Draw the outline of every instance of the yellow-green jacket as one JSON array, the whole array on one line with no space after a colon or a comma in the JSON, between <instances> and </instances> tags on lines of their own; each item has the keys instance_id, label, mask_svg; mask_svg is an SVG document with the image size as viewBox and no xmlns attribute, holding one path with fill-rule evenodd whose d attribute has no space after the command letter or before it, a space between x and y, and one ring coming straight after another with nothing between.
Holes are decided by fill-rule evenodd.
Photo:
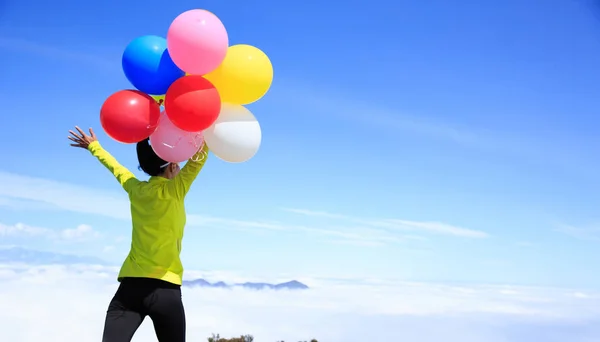
<instances>
[{"instance_id":1,"label":"yellow-green jacket","mask_svg":"<svg viewBox=\"0 0 600 342\"><path fill-rule=\"evenodd\" d=\"M95 141L89 145L88 149L106 168L110 170L128 194L131 206L132 228L132 241L130 251L120 270L118 277L119 282L123 277L142 277L160 279L175 284L182 285L183 268L180 258L181 246L186 218L184 199L191 185L204 165L207 158L208 150L205 143L202 150L189 160L176 177L170 180L159 176L151 178L147 181L141 181L135 178L134 174L122 165Z\"/></svg>"}]
</instances>

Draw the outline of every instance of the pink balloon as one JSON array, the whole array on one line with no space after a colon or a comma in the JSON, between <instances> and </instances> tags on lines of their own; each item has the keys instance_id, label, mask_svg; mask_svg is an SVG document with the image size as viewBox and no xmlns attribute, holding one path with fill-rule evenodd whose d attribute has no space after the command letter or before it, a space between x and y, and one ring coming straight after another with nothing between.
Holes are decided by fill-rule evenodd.
<instances>
[{"instance_id":1,"label":"pink balloon","mask_svg":"<svg viewBox=\"0 0 600 342\"><path fill-rule=\"evenodd\" d=\"M223 24L217 16L208 11L199 9L187 11L179 15L170 25L167 35L167 47L171 58L178 67L189 74L204 75L212 71L218 67L224 59L228 48L228 34Z\"/></svg>"},{"instance_id":2,"label":"pink balloon","mask_svg":"<svg viewBox=\"0 0 600 342\"><path fill-rule=\"evenodd\" d=\"M204 140L202 132L190 132L184 131L176 127L169 119L164 111L160 118L157 128L150 137L150 143L153 149L158 156L166 161L178 163L187 160L193 156L202 145Z\"/></svg>"}]
</instances>

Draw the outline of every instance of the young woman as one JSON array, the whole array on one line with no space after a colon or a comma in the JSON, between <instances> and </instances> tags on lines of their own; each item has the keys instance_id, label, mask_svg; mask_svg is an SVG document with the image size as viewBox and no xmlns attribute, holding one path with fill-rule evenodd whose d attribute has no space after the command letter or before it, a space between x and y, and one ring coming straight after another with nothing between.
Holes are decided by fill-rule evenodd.
<instances>
[{"instance_id":1,"label":"young woman","mask_svg":"<svg viewBox=\"0 0 600 342\"><path fill-rule=\"evenodd\" d=\"M137 155L140 167L151 178L147 181L139 181L129 170L124 167L101 146L91 128L88 135L79 128L75 127L78 132L70 131L69 139L74 142L71 146L87 149L112 173L127 193L131 204L132 228L132 241L130 251L121 268L118 278L120 285L108 307L103 334L103 342L129 342L146 316L152 319L159 342L185 342L186 323L180 288L182 281L183 268L180 259L181 245L186 219L184 200L193 182L204 165L208 151L206 144L191 158L180 171L179 164L166 162L156 155L147 140L137 143Z\"/></svg>"}]
</instances>

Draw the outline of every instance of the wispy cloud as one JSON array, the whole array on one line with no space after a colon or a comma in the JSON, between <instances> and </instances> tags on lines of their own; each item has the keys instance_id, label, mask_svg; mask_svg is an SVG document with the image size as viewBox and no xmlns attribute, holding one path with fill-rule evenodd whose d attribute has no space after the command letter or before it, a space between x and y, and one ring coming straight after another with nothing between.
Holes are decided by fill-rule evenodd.
<instances>
[{"instance_id":1,"label":"wispy cloud","mask_svg":"<svg viewBox=\"0 0 600 342\"><path fill-rule=\"evenodd\" d=\"M8 225L0 224L0 235L4 237L37 237L46 236L50 233L52 233L52 231L46 228L34 227L18 223L14 225Z\"/></svg>"},{"instance_id":2,"label":"wispy cloud","mask_svg":"<svg viewBox=\"0 0 600 342\"><path fill-rule=\"evenodd\" d=\"M562 224L555 227L554 231L570 236L574 238L582 240L595 241L600 241L600 225L595 225L583 226L579 227L571 225L566 225Z\"/></svg>"},{"instance_id":3,"label":"wispy cloud","mask_svg":"<svg viewBox=\"0 0 600 342\"><path fill-rule=\"evenodd\" d=\"M362 221L362 220L346 215L332 213L321 211L311 210L292 208L280 208L283 210L288 212L307 216L318 217L333 219L349 220L353 221L357 220Z\"/></svg>"},{"instance_id":4,"label":"wispy cloud","mask_svg":"<svg viewBox=\"0 0 600 342\"><path fill-rule=\"evenodd\" d=\"M0 206L27 210L27 203L36 203L29 210L35 210L39 208L61 210L102 216L122 220L130 220L129 205L128 200L124 194L97 189L56 181L4 172L0 171L0 178L2 182L0 189ZM354 223L349 225L329 225L307 226L286 222L261 221L214 217L194 214L188 214L188 225L200 227L215 227L251 231L295 234L300 233L312 235L321 238L326 241L364 246L377 246L402 243L418 239L417 237L389 231L380 227L366 226ZM83 233L80 229L69 233L75 235ZM87 198L81 202L79 198Z\"/></svg>"},{"instance_id":5,"label":"wispy cloud","mask_svg":"<svg viewBox=\"0 0 600 342\"><path fill-rule=\"evenodd\" d=\"M514 243L515 245L516 246L524 248L532 248L537 246L537 244L533 242L527 241L518 241Z\"/></svg>"},{"instance_id":6,"label":"wispy cloud","mask_svg":"<svg viewBox=\"0 0 600 342\"><path fill-rule=\"evenodd\" d=\"M297 85L297 81L284 83L280 80L280 86L273 90L271 101L276 101L287 106L302 108L304 112L311 113L320 117L324 115L345 121L354 122L359 125L361 130L376 130L377 135L383 134L422 137L474 150L485 151L491 156L500 156L514 158L513 163L537 161L547 165L574 173L579 177L595 179L594 171L597 167L594 156L595 150L592 137L565 130L558 129L548 132L543 132L532 127L528 130L517 132L510 126L488 125L470 120L459 113L407 113L402 108L388 107L379 103L362 102L352 95L337 93L330 88L320 89L312 85Z\"/></svg>"},{"instance_id":7,"label":"wispy cloud","mask_svg":"<svg viewBox=\"0 0 600 342\"><path fill-rule=\"evenodd\" d=\"M481 141L481 137L473 133L471 128L422 116L409 115L398 110L386 108L378 104L359 102L356 98L348 99L348 94L340 94L330 89L323 89L315 90L313 86L297 86L298 82L284 84L275 90L277 97L275 101L285 102L286 104L295 103L301 99L302 108L307 108L336 117L340 119L358 122L367 127L383 128L397 133L398 131L407 132L427 137L448 140L458 143L472 145Z\"/></svg>"},{"instance_id":8,"label":"wispy cloud","mask_svg":"<svg viewBox=\"0 0 600 342\"><path fill-rule=\"evenodd\" d=\"M93 229L90 225L82 224L72 229L65 229L60 232L60 238L71 241L78 241L98 238L102 235Z\"/></svg>"},{"instance_id":9,"label":"wispy cloud","mask_svg":"<svg viewBox=\"0 0 600 342\"><path fill-rule=\"evenodd\" d=\"M473 238L485 238L489 236L488 234L482 231L464 228L443 223L437 222L425 222L392 219L389 219L380 224L389 224L392 228L413 230L418 231L422 231L439 234Z\"/></svg>"},{"instance_id":10,"label":"wispy cloud","mask_svg":"<svg viewBox=\"0 0 600 342\"><path fill-rule=\"evenodd\" d=\"M413 240L420 240L416 237L397 234L392 234L384 230L370 227L331 225L320 224L318 228L290 223L263 221L253 221L239 220L224 218L208 217L196 215L189 215L188 221L191 225L206 226L216 225L244 231L266 231L294 233L300 232L319 237L324 238L329 242L360 246L379 246L388 244L401 243Z\"/></svg>"},{"instance_id":11,"label":"wispy cloud","mask_svg":"<svg viewBox=\"0 0 600 342\"><path fill-rule=\"evenodd\" d=\"M129 204L126 195L108 191L80 186L63 182L58 182L51 180L8 173L0 171L0 179L2 179L2 186L0 186L0 195L5 199L27 200L46 204L55 209L81 213L98 215L118 219L130 219ZM85 198L85 201L81 201L80 198Z\"/></svg>"},{"instance_id":12,"label":"wispy cloud","mask_svg":"<svg viewBox=\"0 0 600 342\"><path fill-rule=\"evenodd\" d=\"M30 226L22 223L18 223L14 225L8 225L0 223L0 235L4 238L45 238L60 241L65 241L76 242L99 238L101 234L93 229L90 225L83 224L76 226L78 227L59 230L57 230L41 227Z\"/></svg>"},{"instance_id":13,"label":"wispy cloud","mask_svg":"<svg viewBox=\"0 0 600 342\"><path fill-rule=\"evenodd\" d=\"M301 215L348 221L373 227L387 228L387 229L408 231L421 232L470 238L486 238L490 235L482 231L464 228L444 223L420 221L414 221L395 219L366 219L345 215L320 211L314 211L302 209L288 208L281 208L285 211Z\"/></svg>"},{"instance_id":14,"label":"wispy cloud","mask_svg":"<svg viewBox=\"0 0 600 342\"><path fill-rule=\"evenodd\" d=\"M195 215L191 214L193 215L188 215L188 224L199 226L207 226L217 224L226 225L230 227L245 228L257 228L269 230L278 231L289 230L290 226L279 223L268 222L264 221L256 221L240 220L225 218Z\"/></svg>"},{"instance_id":15,"label":"wispy cloud","mask_svg":"<svg viewBox=\"0 0 600 342\"><path fill-rule=\"evenodd\" d=\"M74 62L80 64L84 64L106 69L113 69L118 68L119 64L114 62L114 61L91 52L81 51L81 49L75 50L50 44L12 37L0 36L0 49L29 53L45 57Z\"/></svg>"},{"instance_id":16,"label":"wispy cloud","mask_svg":"<svg viewBox=\"0 0 600 342\"><path fill-rule=\"evenodd\" d=\"M112 245L108 245L104 247L102 251L104 252L102 253L112 253L116 248L116 247Z\"/></svg>"}]
</instances>

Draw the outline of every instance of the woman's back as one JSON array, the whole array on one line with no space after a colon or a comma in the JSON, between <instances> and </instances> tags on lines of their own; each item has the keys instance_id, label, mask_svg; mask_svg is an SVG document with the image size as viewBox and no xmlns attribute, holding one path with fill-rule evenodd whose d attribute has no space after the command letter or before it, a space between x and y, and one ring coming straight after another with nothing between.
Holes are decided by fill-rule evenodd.
<instances>
[{"instance_id":1,"label":"woman's back","mask_svg":"<svg viewBox=\"0 0 600 342\"><path fill-rule=\"evenodd\" d=\"M146 277L159 279L180 285L183 272L183 268L179 257L186 219L184 201L169 190L168 182L174 181L159 177L153 177L147 182L140 182L132 190L129 195L131 204L132 226L132 243L130 252L125 261L119 274L119 279L126 277Z\"/></svg>"},{"instance_id":2,"label":"woman's back","mask_svg":"<svg viewBox=\"0 0 600 342\"><path fill-rule=\"evenodd\" d=\"M175 284L180 285L182 281L183 269L180 258L181 246L186 220L184 201L186 195L206 160L207 152L206 146L187 162L185 166L171 179L160 176L153 176L147 181L140 181L127 169L121 165L107 152L102 148L98 142L93 142L88 149L95 156L112 172L128 194L131 205L132 227L132 240L130 252L124 262L118 276L119 280L128 277L140 277L160 279Z\"/></svg>"}]
</instances>

